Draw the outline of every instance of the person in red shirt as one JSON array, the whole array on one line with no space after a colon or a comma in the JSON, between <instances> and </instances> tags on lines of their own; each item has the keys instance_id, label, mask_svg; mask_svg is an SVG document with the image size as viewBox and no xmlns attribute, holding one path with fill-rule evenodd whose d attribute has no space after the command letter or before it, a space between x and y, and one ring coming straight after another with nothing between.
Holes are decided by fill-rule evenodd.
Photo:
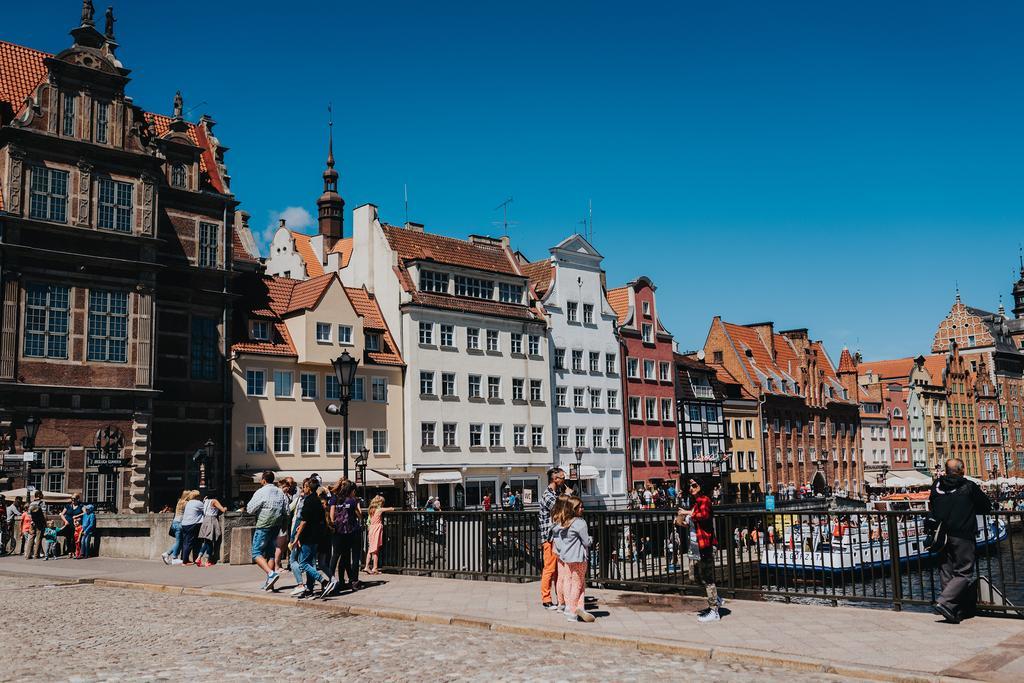
<instances>
[{"instance_id":1,"label":"person in red shirt","mask_svg":"<svg viewBox=\"0 0 1024 683\"><path fill-rule=\"evenodd\" d=\"M694 580L703 584L707 592L708 608L700 612L697 619L701 623L720 620L719 608L724 604L724 600L718 595L714 575L714 549L717 544L714 528L712 505L710 498L702 491L701 485L692 478L689 483L690 494L694 506L690 509L679 508L678 514L683 522L689 524L690 538L691 575Z\"/></svg>"}]
</instances>

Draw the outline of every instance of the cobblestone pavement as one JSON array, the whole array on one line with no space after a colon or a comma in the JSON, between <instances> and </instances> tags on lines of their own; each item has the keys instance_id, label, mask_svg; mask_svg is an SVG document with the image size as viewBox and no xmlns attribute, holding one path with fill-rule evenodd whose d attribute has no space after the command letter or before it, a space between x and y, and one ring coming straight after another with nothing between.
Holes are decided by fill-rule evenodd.
<instances>
[{"instance_id":1,"label":"cobblestone pavement","mask_svg":"<svg viewBox=\"0 0 1024 683\"><path fill-rule=\"evenodd\" d=\"M686 678L695 675L715 681L785 681L793 683L848 680L835 676L649 654L608 647L561 642L555 647L541 639L463 628L400 621L208 597L174 595L82 585L54 585L42 579L0 577L0 595L5 616L22 615L30 619L31 633L9 628L0 629L0 652L12 654L5 662L3 679L21 681L142 681L165 680L283 679L320 680L369 676L382 681L429 681L622 680Z\"/></svg>"}]
</instances>

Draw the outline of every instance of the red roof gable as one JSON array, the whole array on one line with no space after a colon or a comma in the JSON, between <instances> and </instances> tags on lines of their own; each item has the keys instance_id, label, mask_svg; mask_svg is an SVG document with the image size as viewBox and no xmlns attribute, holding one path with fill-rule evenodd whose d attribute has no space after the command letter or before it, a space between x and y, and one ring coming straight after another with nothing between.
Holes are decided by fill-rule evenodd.
<instances>
[{"instance_id":1,"label":"red roof gable","mask_svg":"<svg viewBox=\"0 0 1024 683\"><path fill-rule=\"evenodd\" d=\"M402 261L422 260L431 261L501 274L517 276L521 275L507 249L499 246L485 245L425 232L397 227L381 223L382 229L391 247Z\"/></svg>"}]
</instances>

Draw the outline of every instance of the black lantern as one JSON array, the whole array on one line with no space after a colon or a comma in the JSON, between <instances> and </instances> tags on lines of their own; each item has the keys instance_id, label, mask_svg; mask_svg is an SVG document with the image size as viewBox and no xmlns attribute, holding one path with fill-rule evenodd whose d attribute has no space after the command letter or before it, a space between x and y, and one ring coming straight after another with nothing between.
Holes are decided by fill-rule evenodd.
<instances>
[{"instance_id":1,"label":"black lantern","mask_svg":"<svg viewBox=\"0 0 1024 683\"><path fill-rule=\"evenodd\" d=\"M356 483L362 486L362 497L365 501L366 493L366 471L368 464L369 449L364 446L355 456L356 472Z\"/></svg>"},{"instance_id":2,"label":"black lantern","mask_svg":"<svg viewBox=\"0 0 1024 683\"><path fill-rule=\"evenodd\" d=\"M580 447L576 447L574 453L576 462L571 465L572 470L571 478L577 482L577 496L579 493L579 483L581 476L581 466L584 450Z\"/></svg>"},{"instance_id":3,"label":"black lantern","mask_svg":"<svg viewBox=\"0 0 1024 683\"><path fill-rule=\"evenodd\" d=\"M351 356L346 349L340 356L331 362L339 385L339 404L329 404L326 409L329 414L335 415L340 414L343 418L343 472L346 479L349 475L349 442L348 405L351 398L359 360Z\"/></svg>"},{"instance_id":4,"label":"black lantern","mask_svg":"<svg viewBox=\"0 0 1024 683\"><path fill-rule=\"evenodd\" d=\"M42 421L30 414L24 421L24 428L25 434L22 440L22 446L24 451L31 451L35 446L35 440Z\"/></svg>"}]
</instances>

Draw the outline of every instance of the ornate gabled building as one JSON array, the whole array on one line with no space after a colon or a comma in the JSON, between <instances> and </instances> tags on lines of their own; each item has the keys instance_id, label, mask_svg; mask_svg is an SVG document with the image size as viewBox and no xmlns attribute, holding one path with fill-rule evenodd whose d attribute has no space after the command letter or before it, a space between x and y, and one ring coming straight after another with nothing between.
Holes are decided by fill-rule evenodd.
<instances>
[{"instance_id":1,"label":"ornate gabled building","mask_svg":"<svg viewBox=\"0 0 1024 683\"><path fill-rule=\"evenodd\" d=\"M848 351L842 354L838 370L832 365L820 341L812 341L804 328L776 333L772 322L743 325L728 323L715 316L704 346L705 355L711 364L723 367L761 402L763 452L766 463L765 479L766 493L781 493L794 490L806 484L819 491L829 488L856 494L864 493L863 463L860 451L860 419L857 400L857 369Z\"/></svg>"},{"instance_id":2,"label":"ornate gabled building","mask_svg":"<svg viewBox=\"0 0 1024 683\"><path fill-rule=\"evenodd\" d=\"M142 511L173 501L188 482L189 458L209 440L215 445L212 460L200 463L207 487L220 492L226 487L230 416L230 388L225 362L230 324L230 284L236 264L255 265L254 249L230 189L223 147L214 135L212 118L193 123L184 120L180 94L174 98L173 116L155 115L137 106L126 92L130 72L117 60L113 10L108 10L104 32L96 28L91 2L83 2L81 23L71 31L74 43L56 56L0 41L0 270L4 325L0 339L0 424L17 429L30 414L42 420L28 483L39 488L83 492L84 499L118 509ZM122 437L111 445L128 466L94 465L96 432L109 426Z\"/></svg>"}]
</instances>

